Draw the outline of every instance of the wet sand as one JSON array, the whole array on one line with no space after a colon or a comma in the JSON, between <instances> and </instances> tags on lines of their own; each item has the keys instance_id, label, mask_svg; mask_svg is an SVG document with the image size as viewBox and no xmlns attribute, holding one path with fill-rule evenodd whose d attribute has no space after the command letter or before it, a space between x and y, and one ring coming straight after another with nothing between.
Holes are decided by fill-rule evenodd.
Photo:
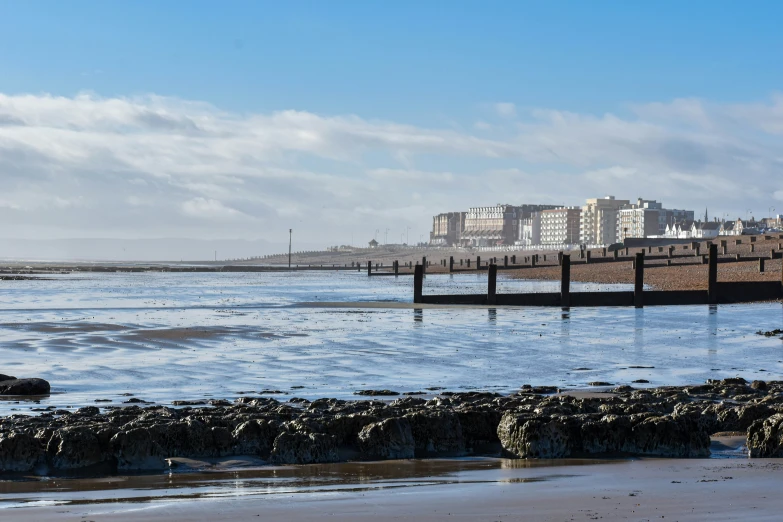
<instances>
[{"instance_id":1,"label":"wet sand","mask_svg":"<svg viewBox=\"0 0 783 522\"><path fill-rule=\"evenodd\" d=\"M483 521L528 520L558 521L581 520L779 520L783 502L780 493L782 463L774 460L642 460L541 462L488 459L472 461L402 461L382 463L306 466L266 471L267 477L278 474L278 485L262 479L255 485L251 473L218 473L210 480L205 473L156 477L160 484L152 485L146 477L120 481L121 489L80 481L76 492L61 485L64 492L4 495L0 517L21 521L48 520L138 521L179 520L371 520L479 520ZM296 477L309 477L304 483Z\"/></svg>"}]
</instances>

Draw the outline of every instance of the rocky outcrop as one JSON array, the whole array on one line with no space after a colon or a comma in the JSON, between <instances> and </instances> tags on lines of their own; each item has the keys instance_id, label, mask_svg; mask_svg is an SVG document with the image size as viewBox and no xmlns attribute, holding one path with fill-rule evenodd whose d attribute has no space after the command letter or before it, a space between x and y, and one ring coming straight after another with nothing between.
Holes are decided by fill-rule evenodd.
<instances>
[{"instance_id":1,"label":"rocky outcrop","mask_svg":"<svg viewBox=\"0 0 783 522\"><path fill-rule=\"evenodd\" d=\"M46 395L50 393L50 384L46 380L35 378L18 379L4 375L0 375L0 395Z\"/></svg>"},{"instance_id":2,"label":"rocky outcrop","mask_svg":"<svg viewBox=\"0 0 783 522\"><path fill-rule=\"evenodd\" d=\"M748 453L751 458L764 458L783 457L783 414L779 413L762 420L757 421L748 428L747 441Z\"/></svg>"},{"instance_id":3,"label":"rocky outcrop","mask_svg":"<svg viewBox=\"0 0 783 522\"><path fill-rule=\"evenodd\" d=\"M415 442L409 421L405 418L393 418L370 424L361 429L358 435L359 447L363 458L374 460L397 459L409 459L414 457Z\"/></svg>"},{"instance_id":4,"label":"rocky outcrop","mask_svg":"<svg viewBox=\"0 0 783 522\"><path fill-rule=\"evenodd\" d=\"M73 411L52 408L36 416L14 415L0 418L0 473L82 470L91 473L116 470L164 470L172 458L206 458L246 455L282 465L332 462L342 459L391 459L472 455L505 455L518 458L553 458L608 455L637 455L679 457L699 457L709 455L709 435L718 431L749 431L748 445L751 456L783 456L783 382L748 383L741 379L727 379L696 386L635 389L625 386L587 398L549 394L554 389L526 387L508 397L486 392L445 393L430 399L403 395L390 402L376 400L300 399L283 402L267 397L242 396L233 403L212 399L209 404L177 408L135 405L79 408Z\"/></svg>"}]
</instances>

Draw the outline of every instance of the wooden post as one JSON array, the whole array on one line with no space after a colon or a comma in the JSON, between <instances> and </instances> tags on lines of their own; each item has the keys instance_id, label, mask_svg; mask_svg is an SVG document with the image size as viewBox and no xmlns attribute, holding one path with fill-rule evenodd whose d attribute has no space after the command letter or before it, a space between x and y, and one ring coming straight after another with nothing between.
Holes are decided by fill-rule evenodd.
<instances>
[{"instance_id":1,"label":"wooden post","mask_svg":"<svg viewBox=\"0 0 783 522\"><path fill-rule=\"evenodd\" d=\"M480 256L477 256L476 261L476 269L479 270L480 270L481 266L481 260Z\"/></svg>"},{"instance_id":2,"label":"wooden post","mask_svg":"<svg viewBox=\"0 0 783 522\"><path fill-rule=\"evenodd\" d=\"M488 270L488 281L487 300L487 304L492 305L496 305L496 289L497 269L497 265L493 263L489 265Z\"/></svg>"},{"instance_id":3,"label":"wooden post","mask_svg":"<svg viewBox=\"0 0 783 522\"><path fill-rule=\"evenodd\" d=\"M561 250L559 253L558 251L558 265L562 266L564 254Z\"/></svg>"},{"instance_id":4,"label":"wooden post","mask_svg":"<svg viewBox=\"0 0 783 522\"><path fill-rule=\"evenodd\" d=\"M591 257L591 253L588 249L586 252L585 250L585 260L586 264L589 264Z\"/></svg>"},{"instance_id":5,"label":"wooden post","mask_svg":"<svg viewBox=\"0 0 783 522\"><path fill-rule=\"evenodd\" d=\"M717 264L718 258L717 249L717 245L712 245L709 249L708 274L708 304L717 304L718 300L717 289L718 289L717 280Z\"/></svg>"},{"instance_id":6,"label":"wooden post","mask_svg":"<svg viewBox=\"0 0 783 522\"><path fill-rule=\"evenodd\" d=\"M422 261L421 265L422 265L424 272L422 273L426 273L427 261L427 259L425 255L423 258L422 256Z\"/></svg>"},{"instance_id":7,"label":"wooden post","mask_svg":"<svg viewBox=\"0 0 783 522\"><path fill-rule=\"evenodd\" d=\"M464 261L461 257L460 262L460 266L463 266L463 261Z\"/></svg>"},{"instance_id":8,"label":"wooden post","mask_svg":"<svg viewBox=\"0 0 783 522\"><path fill-rule=\"evenodd\" d=\"M607 248L605 247L603 247L602 252L602 257L607 257Z\"/></svg>"},{"instance_id":9,"label":"wooden post","mask_svg":"<svg viewBox=\"0 0 783 522\"><path fill-rule=\"evenodd\" d=\"M416 264L414 271L414 303L422 303L423 288L424 270L423 265Z\"/></svg>"},{"instance_id":10,"label":"wooden post","mask_svg":"<svg viewBox=\"0 0 783 522\"><path fill-rule=\"evenodd\" d=\"M765 259L763 258L759 258L759 273L764 273L765 271Z\"/></svg>"},{"instance_id":11,"label":"wooden post","mask_svg":"<svg viewBox=\"0 0 783 522\"><path fill-rule=\"evenodd\" d=\"M753 253L755 252L755 245L756 244L752 243L750 245L750 252Z\"/></svg>"},{"instance_id":12,"label":"wooden post","mask_svg":"<svg viewBox=\"0 0 783 522\"><path fill-rule=\"evenodd\" d=\"M450 256L449 261L449 271L450 273L454 271L454 260L453 256Z\"/></svg>"},{"instance_id":13,"label":"wooden post","mask_svg":"<svg viewBox=\"0 0 783 522\"><path fill-rule=\"evenodd\" d=\"M568 308L570 307L570 255L563 255L562 252L560 261L561 267L561 307Z\"/></svg>"},{"instance_id":14,"label":"wooden post","mask_svg":"<svg viewBox=\"0 0 783 522\"><path fill-rule=\"evenodd\" d=\"M618 251L617 249L613 251L613 256L614 260L618 260L619 258L619 249Z\"/></svg>"},{"instance_id":15,"label":"wooden post","mask_svg":"<svg viewBox=\"0 0 783 522\"><path fill-rule=\"evenodd\" d=\"M644 274L644 251L643 251L636 254L635 265L635 275L634 298L634 306L637 308L643 308L643 296Z\"/></svg>"},{"instance_id":16,"label":"wooden post","mask_svg":"<svg viewBox=\"0 0 783 522\"><path fill-rule=\"evenodd\" d=\"M627 246L625 249L625 255L627 256L629 253L629 249Z\"/></svg>"},{"instance_id":17,"label":"wooden post","mask_svg":"<svg viewBox=\"0 0 783 522\"><path fill-rule=\"evenodd\" d=\"M676 248L672 245L673 246L669 246L668 251L668 257L671 258L672 258L674 254L674 249Z\"/></svg>"},{"instance_id":18,"label":"wooden post","mask_svg":"<svg viewBox=\"0 0 783 522\"><path fill-rule=\"evenodd\" d=\"M505 255L504 258L504 267L508 268L509 259L508 255Z\"/></svg>"},{"instance_id":19,"label":"wooden post","mask_svg":"<svg viewBox=\"0 0 783 522\"><path fill-rule=\"evenodd\" d=\"M367 271L369 277L371 275L372 267L372 262L370 261L368 261L367 266Z\"/></svg>"},{"instance_id":20,"label":"wooden post","mask_svg":"<svg viewBox=\"0 0 783 522\"><path fill-rule=\"evenodd\" d=\"M515 265L516 265L516 255L513 255L511 259L512 264Z\"/></svg>"},{"instance_id":21,"label":"wooden post","mask_svg":"<svg viewBox=\"0 0 783 522\"><path fill-rule=\"evenodd\" d=\"M466 260L466 264L467 268L471 268L470 267L471 260L469 258Z\"/></svg>"},{"instance_id":22,"label":"wooden post","mask_svg":"<svg viewBox=\"0 0 783 522\"><path fill-rule=\"evenodd\" d=\"M531 267L536 267L536 263L538 255L536 254L532 256L531 257Z\"/></svg>"},{"instance_id":23,"label":"wooden post","mask_svg":"<svg viewBox=\"0 0 783 522\"><path fill-rule=\"evenodd\" d=\"M394 262L394 273L396 277L399 273L399 262L400 261L396 260Z\"/></svg>"},{"instance_id":24,"label":"wooden post","mask_svg":"<svg viewBox=\"0 0 783 522\"><path fill-rule=\"evenodd\" d=\"M700 245L698 244L696 244L694 251L695 252L694 255L695 257L699 257L700 255Z\"/></svg>"},{"instance_id":25,"label":"wooden post","mask_svg":"<svg viewBox=\"0 0 783 522\"><path fill-rule=\"evenodd\" d=\"M358 272L361 272L361 262L357 262Z\"/></svg>"},{"instance_id":26,"label":"wooden post","mask_svg":"<svg viewBox=\"0 0 783 522\"><path fill-rule=\"evenodd\" d=\"M725 244L723 244L721 248L722 248L722 253L723 255L727 255L727 245Z\"/></svg>"}]
</instances>

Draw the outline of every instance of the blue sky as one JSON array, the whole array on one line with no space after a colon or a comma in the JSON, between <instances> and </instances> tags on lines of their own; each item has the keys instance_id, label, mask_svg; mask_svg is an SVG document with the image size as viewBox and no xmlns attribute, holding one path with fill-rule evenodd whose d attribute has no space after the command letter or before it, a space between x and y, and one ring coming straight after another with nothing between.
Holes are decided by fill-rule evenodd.
<instances>
[{"instance_id":1,"label":"blue sky","mask_svg":"<svg viewBox=\"0 0 783 522\"><path fill-rule=\"evenodd\" d=\"M495 203L506 195L519 199L574 204L611 189L620 198L662 198L667 206L714 207L715 214L744 212L750 205L760 217L777 203L783 211L783 183L775 150L780 144L783 39L778 28L783 9L781 2L278 2L81 2L1 1L0 6L0 117L42 126L31 137L9 127L0 137L0 173L20 194L0 202L0 217L25 225L17 230L39 237L192 235L225 235L226 227L245 238L282 235L289 219L304 220L305 210L280 201L302 190L300 201L320 202L328 215L362 213L369 223L355 233L366 235L400 212L423 234L434 212ZM126 114L148 111L180 121L200 117L230 127L234 120L253 130L231 142L184 139L132 121L107 130L103 113L124 102ZM165 231L140 222L135 229L118 222L97 227L83 217L107 211L101 193L127 193L130 216L135 202L173 225ZM45 139L79 144L83 161L61 166L59 175L41 169L42 160L22 165L18 157L43 152L32 140L54 127L61 131ZM52 187L66 178L82 187L80 193L57 189L60 205L25 204L31 178ZM371 182L383 174L420 180L419 187L378 198L379 184ZM195 150L214 168L208 173L159 167ZM172 139L164 150L149 151L156 167L130 161L120 147L142 156L150 141L160 148L163 139ZM90 138L102 132L123 134L115 150L97 150ZM738 192L732 180L745 168L758 187ZM465 177L516 187L512 192L495 186L484 194ZM43 211L55 213L61 226L42 225ZM74 120L95 118L74 135ZM455 147L427 146L440 140L466 144ZM329 231L349 225L330 216ZM244 170L251 156L260 175ZM328 196L326 186L339 187L343 194ZM254 155L253 138L268 155ZM540 179L558 179L557 186L545 186ZM234 152L233 164L220 146ZM177 218L167 206L180 205ZM119 213L119 200L107 207ZM56 110L46 97L59 100ZM312 240L325 238L314 229ZM700 183L714 189L698 191Z\"/></svg>"}]
</instances>

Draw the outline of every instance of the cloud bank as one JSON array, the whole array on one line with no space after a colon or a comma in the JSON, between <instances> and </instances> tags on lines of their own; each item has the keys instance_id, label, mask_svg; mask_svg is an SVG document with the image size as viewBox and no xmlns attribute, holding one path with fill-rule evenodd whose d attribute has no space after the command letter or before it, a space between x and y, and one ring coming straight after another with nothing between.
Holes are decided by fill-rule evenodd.
<instances>
[{"instance_id":1,"label":"cloud bank","mask_svg":"<svg viewBox=\"0 0 783 522\"><path fill-rule=\"evenodd\" d=\"M49 238L78 237L170 237L267 239L280 242L293 227L303 240L327 244L364 242L377 233L395 243L410 225L412 242L428 231L431 216L438 212L505 202L581 204L586 197L605 196L658 198L670 207L710 208L712 214L744 215L749 208L759 217L777 205L783 213L783 95L748 104L716 104L692 98L622 107L614 114L592 115L540 109L525 109L508 102L494 104L493 120L465 124L463 128L431 128L390 121L378 121L353 115L327 116L293 109L265 114L236 114L202 102L154 96L107 98L85 93L72 97L0 94L0 218L4 237Z\"/></svg>"}]
</instances>

